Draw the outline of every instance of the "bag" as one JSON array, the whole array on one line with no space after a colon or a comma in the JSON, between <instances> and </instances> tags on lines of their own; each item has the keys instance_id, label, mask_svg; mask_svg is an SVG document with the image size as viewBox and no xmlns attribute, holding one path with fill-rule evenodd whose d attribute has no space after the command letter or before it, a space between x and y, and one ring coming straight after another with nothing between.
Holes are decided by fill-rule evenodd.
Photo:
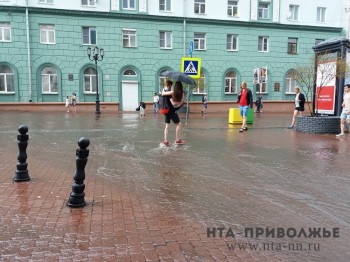
<instances>
[{"instance_id":1,"label":"bag","mask_svg":"<svg viewBox=\"0 0 350 262\"><path fill-rule=\"evenodd\" d=\"M205 100L205 97L203 95L202 97L202 101L204 104Z\"/></svg>"},{"instance_id":2,"label":"bag","mask_svg":"<svg viewBox=\"0 0 350 262\"><path fill-rule=\"evenodd\" d=\"M167 97L163 96L160 96L159 101L159 113L163 114L167 114L169 112L169 108L168 101Z\"/></svg>"}]
</instances>

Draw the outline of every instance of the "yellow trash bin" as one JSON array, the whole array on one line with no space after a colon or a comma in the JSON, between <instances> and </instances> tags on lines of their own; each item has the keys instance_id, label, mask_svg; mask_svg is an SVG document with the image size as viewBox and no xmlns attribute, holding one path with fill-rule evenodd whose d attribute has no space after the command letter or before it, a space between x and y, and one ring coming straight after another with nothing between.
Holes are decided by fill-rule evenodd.
<instances>
[{"instance_id":1,"label":"yellow trash bin","mask_svg":"<svg viewBox=\"0 0 350 262\"><path fill-rule=\"evenodd\" d=\"M240 124L243 122L242 117L241 117L239 108L230 108L229 111L229 124ZM252 124L254 119L254 112L252 108L249 108L247 118L247 122L248 124Z\"/></svg>"}]
</instances>

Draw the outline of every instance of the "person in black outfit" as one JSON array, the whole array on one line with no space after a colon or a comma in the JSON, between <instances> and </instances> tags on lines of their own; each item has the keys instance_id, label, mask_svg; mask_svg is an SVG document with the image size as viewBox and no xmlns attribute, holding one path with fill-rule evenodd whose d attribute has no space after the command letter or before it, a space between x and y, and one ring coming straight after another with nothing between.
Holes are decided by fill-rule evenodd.
<instances>
[{"instance_id":1,"label":"person in black outfit","mask_svg":"<svg viewBox=\"0 0 350 262\"><path fill-rule=\"evenodd\" d=\"M302 116L302 112L306 109L304 108L305 100L305 96L300 92L300 88L299 87L295 87L295 95L296 93L295 100L295 107L292 120L292 124L287 128L292 129L294 127L297 114L299 113L299 116Z\"/></svg>"}]
</instances>

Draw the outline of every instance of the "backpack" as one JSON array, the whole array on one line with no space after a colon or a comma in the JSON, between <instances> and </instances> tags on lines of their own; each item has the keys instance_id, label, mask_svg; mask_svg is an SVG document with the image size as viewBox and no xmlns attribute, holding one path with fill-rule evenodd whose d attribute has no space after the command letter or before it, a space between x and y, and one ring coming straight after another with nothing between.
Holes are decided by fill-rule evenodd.
<instances>
[{"instance_id":1,"label":"backpack","mask_svg":"<svg viewBox=\"0 0 350 262\"><path fill-rule=\"evenodd\" d=\"M205 96L202 96L202 101L204 104L205 100Z\"/></svg>"},{"instance_id":2,"label":"backpack","mask_svg":"<svg viewBox=\"0 0 350 262\"><path fill-rule=\"evenodd\" d=\"M167 114L169 111L169 109L168 100L166 96L160 96L159 99L159 113L163 114Z\"/></svg>"}]
</instances>

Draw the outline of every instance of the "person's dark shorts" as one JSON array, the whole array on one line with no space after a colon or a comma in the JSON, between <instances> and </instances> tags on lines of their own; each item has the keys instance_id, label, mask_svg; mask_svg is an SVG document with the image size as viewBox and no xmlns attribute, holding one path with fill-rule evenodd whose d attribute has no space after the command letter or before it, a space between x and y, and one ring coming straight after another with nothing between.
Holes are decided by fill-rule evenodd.
<instances>
[{"instance_id":1,"label":"person's dark shorts","mask_svg":"<svg viewBox=\"0 0 350 262\"><path fill-rule=\"evenodd\" d=\"M295 107L295 110L299 111L303 111L305 110L299 107Z\"/></svg>"},{"instance_id":2,"label":"person's dark shorts","mask_svg":"<svg viewBox=\"0 0 350 262\"><path fill-rule=\"evenodd\" d=\"M178 115L175 111L171 110L170 110L168 114L165 115L165 123L168 123L169 124L171 120L172 120L174 124L178 124L180 121L180 119Z\"/></svg>"}]
</instances>

